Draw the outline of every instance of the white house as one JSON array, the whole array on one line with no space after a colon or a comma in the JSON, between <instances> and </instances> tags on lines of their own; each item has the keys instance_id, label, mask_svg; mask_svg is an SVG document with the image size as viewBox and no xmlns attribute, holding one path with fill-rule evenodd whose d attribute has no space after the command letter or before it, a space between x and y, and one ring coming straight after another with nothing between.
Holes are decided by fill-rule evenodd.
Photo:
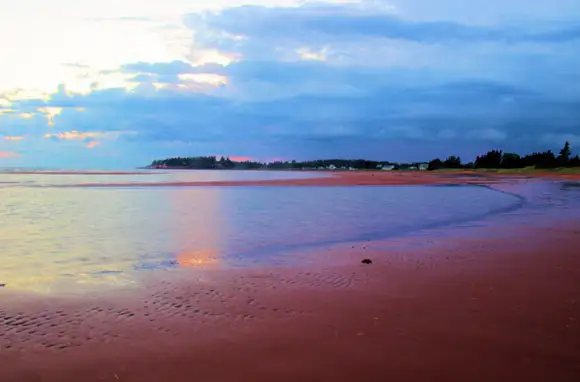
<instances>
[{"instance_id":1,"label":"white house","mask_svg":"<svg viewBox=\"0 0 580 382\"><path fill-rule=\"evenodd\" d=\"M424 171L428 170L429 165L427 164L429 163L422 163L420 164L419 165L419 169L420 171Z\"/></svg>"},{"instance_id":2,"label":"white house","mask_svg":"<svg viewBox=\"0 0 580 382\"><path fill-rule=\"evenodd\" d=\"M332 170L336 170L336 166L332 164L328 166L328 169Z\"/></svg>"},{"instance_id":3,"label":"white house","mask_svg":"<svg viewBox=\"0 0 580 382\"><path fill-rule=\"evenodd\" d=\"M395 166L393 165L386 165L382 167L382 170L387 171L391 171L395 169Z\"/></svg>"}]
</instances>

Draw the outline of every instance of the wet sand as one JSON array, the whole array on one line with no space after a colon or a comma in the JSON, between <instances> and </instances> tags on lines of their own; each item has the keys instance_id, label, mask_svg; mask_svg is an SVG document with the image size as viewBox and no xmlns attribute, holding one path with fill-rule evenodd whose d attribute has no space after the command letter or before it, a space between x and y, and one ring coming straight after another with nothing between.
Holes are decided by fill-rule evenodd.
<instances>
[{"instance_id":1,"label":"wet sand","mask_svg":"<svg viewBox=\"0 0 580 382\"><path fill-rule=\"evenodd\" d=\"M434 172L418 171L318 171L314 172L294 171L298 173L307 173L317 175L310 178L225 181L214 181L132 182L88 183L57 185L53 187L196 187L227 186L338 186L423 185L476 184L487 184L502 183L506 181L527 181L551 179L556 180L580 181L580 174L574 174L547 172L538 172L523 174L516 174L489 172L478 172L466 170ZM130 172L116 171L112 172L68 171L24 172L7 172L2 175L104 175L151 175L156 173L152 170L147 172ZM249 170L253 171L271 171L269 170ZM178 171L195 171L193 170L174 170Z\"/></svg>"},{"instance_id":2,"label":"wet sand","mask_svg":"<svg viewBox=\"0 0 580 382\"><path fill-rule=\"evenodd\" d=\"M294 268L242 269L223 270L208 268L195 273L180 272L146 280L140 291L120 291L112 295L58 298L15 295L1 289L0 382L136 381L350 381L579 381L580 373L580 225L578 220L554 227L515 225L498 229L504 237L495 237L491 228L480 228L489 235L484 239L460 234L450 238L424 238L334 246L308 255L303 266ZM370 266L359 263L365 256L374 260Z\"/></svg>"},{"instance_id":3,"label":"wet sand","mask_svg":"<svg viewBox=\"0 0 580 382\"><path fill-rule=\"evenodd\" d=\"M341 171L331 172L325 171L321 172L310 172L310 174L319 175L309 178L285 179L246 180L232 181L187 181L165 182L130 182L88 183L60 185L56 187L181 187L244 186L339 186L422 185L476 184L487 184L502 183L506 181L527 181L551 179L558 180L580 180L580 174L537 173L521 175L494 173L485 173L469 171L439 172L417 172L358 171L352 172Z\"/></svg>"}]
</instances>

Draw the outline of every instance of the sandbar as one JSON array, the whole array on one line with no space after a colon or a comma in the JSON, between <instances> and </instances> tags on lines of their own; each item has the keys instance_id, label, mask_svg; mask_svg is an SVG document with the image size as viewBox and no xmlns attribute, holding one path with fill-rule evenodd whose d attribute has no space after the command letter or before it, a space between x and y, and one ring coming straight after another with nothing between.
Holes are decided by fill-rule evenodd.
<instances>
[{"instance_id":1,"label":"sandbar","mask_svg":"<svg viewBox=\"0 0 580 382\"><path fill-rule=\"evenodd\" d=\"M315 187L360 186L437 185L476 184L489 184L509 182L544 180L550 179L559 180L580 181L580 174L537 173L524 175L495 173L484 173L469 171L445 172L418 172L356 171L351 172L343 171L331 172L322 171L308 173L313 176L307 178L248 180L186 181L172 181L166 182L162 181L148 182L106 182L57 185L56 187L142 187L228 187L243 186L310 186Z\"/></svg>"}]
</instances>

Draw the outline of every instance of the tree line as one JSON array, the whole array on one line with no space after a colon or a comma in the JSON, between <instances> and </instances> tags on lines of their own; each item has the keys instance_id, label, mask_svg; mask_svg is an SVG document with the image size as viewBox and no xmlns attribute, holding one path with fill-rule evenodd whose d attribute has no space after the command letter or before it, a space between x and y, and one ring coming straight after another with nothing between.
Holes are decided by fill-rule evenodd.
<instances>
[{"instance_id":1,"label":"tree line","mask_svg":"<svg viewBox=\"0 0 580 382\"><path fill-rule=\"evenodd\" d=\"M434 159L429 162L428 170L449 169L476 169L480 168L491 169L515 169L529 167L534 167L538 169L548 169L564 167L580 167L580 157L577 155L573 157L571 151L570 144L567 140L557 156L550 150L542 152L535 152L522 156L516 153L505 153L501 150L491 150L484 154L476 157L474 162L463 164L459 156L450 156L446 160Z\"/></svg>"},{"instance_id":2,"label":"tree line","mask_svg":"<svg viewBox=\"0 0 580 382\"><path fill-rule=\"evenodd\" d=\"M385 161L376 161L360 159L331 159L304 161L277 161L271 162L249 161L233 161L229 157L203 156L194 156L192 157L176 157L154 160L149 167L154 168L214 169L264 169L283 170L292 169L299 170L304 169L308 170L324 168L367 170L373 170L388 166L394 170L418 169L421 163L397 163ZM580 167L580 159L578 155L572 157L570 145L567 141L557 156L550 150L542 152L535 152L524 156L514 153L505 153L501 150L492 150L483 155L477 156L474 162L463 164L461 158L453 155L444 160L434 159L428 163L428 170L449 169L475 169L479 168L498 169L512 169L523 168L532 166L539 169L546 169L562 167Z\"/></svg>"},{"instance_id":3,"label":"tree line","mask_svg":"<svg viewBox=\"0 0 580 382\"><path fill-rule=\"evenodd\" d=\"M386 165L390 162L383 162L358 159L353 160L337 159L314 160L308 161L277 161L271 162L249 161L234 161L227 157L222 157L218 159L216 156L195 156L191 157L175 157L158 160L154 160L149 167L156 168L176 168L199 169L310 169L327 168L331 167L349 169L347 168L362 169L377 169L378 166Z\"/></svg>"}]
</instances>

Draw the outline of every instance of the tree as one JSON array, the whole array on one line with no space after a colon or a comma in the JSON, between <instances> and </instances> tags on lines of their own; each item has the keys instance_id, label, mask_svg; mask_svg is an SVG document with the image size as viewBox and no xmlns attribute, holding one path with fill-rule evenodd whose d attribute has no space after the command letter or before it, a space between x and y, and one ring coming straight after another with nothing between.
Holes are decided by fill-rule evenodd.
<instances>
[{"instance_id":1,"label":"tree","mask_svg":"<svg viewBox=\"0 0 580 382\"><path fill-rule=\"evenodd\" d=\"M449 168L461 168L462 166L460 157L458 156L450 155L444 162L444 167Z\"/></svg>"},{"instance_id":2,"label":"tree","mask_svg":"<svg viewBox=\"0 0 580 382\"><path fill-rule=\"evenodd\" d=\"M580 167L580 158L577 154L575 157L571 158L568 165L572 167Z\"/></svg>"},{"instance_id":3,"label":"tree","mask_svg":"<svg viewBox=\"0 0 580 382\"><path fill-rule=\"evenodd\" d=\"M501 161L501 168L505 168L509 169L520 168L525 167L521 159L520 155L519 155L515 153L505 153L502 158Z\"/></svg>"},{"instance_id":4,"label":"tree","mask_svg":"<svg viewBox=\"0 0 580 382\"><path fill-rule=\"evenodd\" d=\"M503 154L502 150L492 150L487 153L483 155L476 158L474 165L475 168L500 168L502 160Z\"/></svg>"},{"instance_id":5,"label":"tree","mask_svg":"<svg viewBox=\"0 0 580 382\"><path fill-rule=\"evenodd\" d=\"M571 155L570 145L568 141L566 141L564 146L561 150L557 158L558 165L563 166L565 166L569 164Z\"/></svg>"},{"instance_id":6,"label":"tree","mask_svg":"<svg viewBox=\"0 0 580 382\"><path fill-rule=\"evenodd\" d=\"M525 167L532 166L538 168L542 168L544 169L557 167L557 159L552 151L549 150L544 152L535 152L530 155L526 155L522 160Z\"/></svg>"},{"instance_id":7,"label":"tree","mask_svg":"<svg viewBox=\"0 0 580 382\"><path fill-rule=\"evenodd\" d=\"M443 162L438 158L431 160L428 165L428 171L432 171L437 170L443 168Z\"/></svg>"}]
</instances>

